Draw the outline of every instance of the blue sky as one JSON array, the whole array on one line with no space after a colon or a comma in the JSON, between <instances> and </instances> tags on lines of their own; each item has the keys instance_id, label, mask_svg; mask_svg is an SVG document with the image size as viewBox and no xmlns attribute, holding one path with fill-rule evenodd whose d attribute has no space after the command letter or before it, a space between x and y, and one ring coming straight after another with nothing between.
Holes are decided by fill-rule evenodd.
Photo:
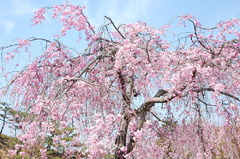
<instances>
[{"instance_id":1,"label":"blue sky","mask_svg":"<svg viewBox=\"0 0 240 159\"><path fill-rule=\"evenodd\" d=\"M74 4L83 5L87 7L85 11L92 23L96 25L101 25L104 20L104 15L111 17L114 21L122 23L128 23L138 21L144 21L156 27L160 27L170 21L177 16L190 13L197 17L202 24L207 27L213 27L217 22L227 20L234 17L240 18L240 0L68 0ZM51 6L55 4L61 4L65 2L65 0L52 0L48 1L44 0L0 0L0 46L13 43L13 40L19 38L28 38L33 36L37 37L50 38L53 32L58 28L54 22L49 18L43 25L35 27L31 27L31 19L33 16L33 12L37 9L44 6Z\"/></svg>"}]
</instances>

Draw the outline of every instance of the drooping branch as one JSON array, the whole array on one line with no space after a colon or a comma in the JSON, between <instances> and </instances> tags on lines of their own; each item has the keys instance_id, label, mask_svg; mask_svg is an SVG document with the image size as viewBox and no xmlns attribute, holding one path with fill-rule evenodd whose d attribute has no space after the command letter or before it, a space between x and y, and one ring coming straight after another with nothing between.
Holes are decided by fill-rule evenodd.
<instances>
[{"instance_id":1,"label":"drooping branch","mask_svg":"<svg viewBox=\"0 0 240 159\"><path fill-rule=\"evenodd\" d=\"M52 43L52 41L42 38L30 37L32 38L25 39L30 42L37 41L45 41L47 43ZM2 50L13 47L21 45L18 43L16 44L14 44L6 46L2 46L1 45L0 50ZM57 40L55 40L58 44L59 44Z\"/></svg>"},{"instance_id":2,"label":"drooping branch","mask_svg":"<svg viewBox=\"0 0 240 159\"><path fill-rule=\"evenodd\" d=\"M89 70L90 66L102 59L102 57L104 56L100 55L98 56L86 66L85 67L85 68L81 70L81 71L77 77L78 78L79 78L85 73ZM73 82L68 88L66 92L68 92L77 81L78 80L73 80Z\"/></svg>"},{"instance_id":3,"label":"drooping branch","mask_svg":"<svg viewBox=\"0 0 240 159\"><path fill-rule=\"evenodd\" d=\"M194 33L197 40L200 45L207 50L209 50L212 56L216 55L215 54L211 48L209 48L201 41L197 32L197 28L198 28L194 21L193 22L190 18L189 20L193 25L194 29Z\"/></svg>"},{"instance_id":4,"label":"drooping branch","mask_svg":"<svg viewBox=\"0 0 240 159\"><path fill-rule=\"evenodd\" d=\"M151 105L148 104L161 103L166 103L168 102L175 97L176 97L176 95L172 95L170 96L163 96L151 98L147 99L138 110L138 111L144 108L146 109L147 108L151 106ZM200 89L195 89L187 91L188 92L183 95L183 96L187 96L190 92L194 92L198 93L206 91L216 92L216 90L212 88L198 88ZM238 97L231 94L223 91L219 91L219 93L234 99L240 102L240 99Z\"/></svg>"},{"instance_id":5,"label":"drooping branch","mask_svg":"<svg viewBox=\"0 0 240 159\"><path fill-rule=\"evenodd\" d=\"M186 95L185 96L190 92L194 92L199 93L205 91L206 91L216 92L216 90L212 88L199 88L201 89L196 89L188 91ZM234 99L240 102L240 99L237 97L229 93L221 91L219 91L219 93Z\"/></svg>"}]
</instances>

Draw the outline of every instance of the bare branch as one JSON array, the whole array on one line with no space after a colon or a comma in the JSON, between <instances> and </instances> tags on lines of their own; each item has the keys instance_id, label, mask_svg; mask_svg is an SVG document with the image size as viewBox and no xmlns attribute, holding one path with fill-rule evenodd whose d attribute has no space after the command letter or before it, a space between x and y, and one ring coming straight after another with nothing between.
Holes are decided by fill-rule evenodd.
<instances>
[{"instance_id":1,"label":"bare branch","mask_svg":"<svg viewBox=\"0 0 240 159\"><path fill-rule=\"evenodd\" d=\"M112 19L106 16L104 17L107 19L108 19L115 29L123 39L126 39L116 26L112 20Z\"/></svg>"},{"instance_id":2,"label":"bare branch","mask_svg":"<svg viewBox=\"0 0 240 159\"><path fill-rule=\"evenodd\" d=\"M197 25L190 19L189 20L193 25L194 29L194 33L197 39L197 40L201 46L207 50L209 50L212 56L216 55L215 54L211 48L209 48L203 44L203 43L199 38L197 31L197 27L199 26L195 26Z\"/></svg>"},{"instance_id":3,"label":"bare branch","mask_svg":"<svg viewBox=\"0 0 240 159\"><path fill-rule=\"evenodd\" d=\"M190 92L192 91L193 92L199 93L205 91L215 91L215 92L217 91L212 88L199 88L201 89L190 90L186 95ZM220 91L219 92L219 93L232 98L240 102L240 99L237 97L233 95L226 92Z\"/></svg>"}]
</instances>

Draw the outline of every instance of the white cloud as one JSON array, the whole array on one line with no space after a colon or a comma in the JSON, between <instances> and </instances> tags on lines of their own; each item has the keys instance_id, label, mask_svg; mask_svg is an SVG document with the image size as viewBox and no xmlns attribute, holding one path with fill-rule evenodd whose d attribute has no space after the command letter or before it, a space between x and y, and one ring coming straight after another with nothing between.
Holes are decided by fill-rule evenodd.
<instances>
[{"instance_id":1,"label":"white cloud","mask_svg":"<svg viewBox=\"0 0 240 159\"><path fill-rule=\"evenodd\" d=\"M137 21L140 21L148 18L148 12L151 12L151 8L155 5L157 4L158 8L160 5L160 7L164 5L166 1L167 0L110 0L112 1L107 0L103 0L95 5L98 5L93 7L95 10L91 12L87 10L84 11L94 24L98 25L103 24L103 22L104 16L108 16L111 17L114 22L121 23L129 23ZM85 3L88 5L94 5L91 3Z\"/></svg>"},{"instance_id":2,"label":"white cloud","mask_svg":"<svg viewBox=\"0 0 240 159\"><path fill-rule=\"evenodd\" d=\"M7 34L11 34L12 31L15 27L15 23L12 23L14 22L7 20L3 20L5 21L1 21L0 24L3 28L4 30Z\"/></svg>"},{"instance_id":3,"label":"white cloud","mask_svg":"<svg viewBox=\"0 0 240 159\"><path fill-rule=\"evenodd\" d=\"M36 8L31 2L30 4L30 0L12 0L12 8L11 13L16 15L31 14L35 11L37 10L37 6Z\"/></svg>"},{"instance_id":4,"label":"white cloud","mask_svg":"<svg viewBox=\"0 0 240 159\"><path fill-rule=\"evenodd\" d=\"M149 6L150 6L152 1L150 0L130 0L130 2L129 0L127 4L126 2L123 12L122 10L122 14L121 16L123 19L124 21L124 19L128 21L137 20L135 19L140 20L146 15L146 11L147 11Z\"/></svg>"}]
</instances>

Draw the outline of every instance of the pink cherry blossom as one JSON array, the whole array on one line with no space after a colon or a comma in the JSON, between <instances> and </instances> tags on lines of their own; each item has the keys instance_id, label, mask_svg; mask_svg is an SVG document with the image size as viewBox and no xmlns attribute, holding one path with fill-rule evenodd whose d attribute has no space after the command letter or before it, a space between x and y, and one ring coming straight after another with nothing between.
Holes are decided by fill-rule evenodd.
<instances>
[{"instance_id":1,"label":"pink cherry blossom","mask_svg":"<svg viewBox=\"0 0 240 159\"><path fill-rule=\"evenodd\" d=\"M121 25L117 25L110 17L105 17L106 24L100 29L91 24L84 12L85 7L66 4L38 9L33 19L33 26L44 22L46 13L59 22L61 28L55 36L59 37L54 40L36 38L18 39L16 44L2 48L5 65L15 61L16 55L22 55L24 51L33 54L30 50L36 45L33 41L43 41L45 45L40 56L33 60L20 72L6 75L7 85L1 89L1 96L5 95L13 101L14 108L26 115L14 116L21 121L15 123L21 129L18 138L22 143L9 152L11 156L17 155L17 150L21 149L21 156L30 157L35 149L38 158L48 158L51 151L56 151L64 158L68 158L72 155L76 158L157 158L239 158L240 133L239 129L240 61L239 19L235 18L218 24L212 28L204 28L198 20L192 15L184 15L177 18L171 23L160 28L156 28L143 22ZM68 38L72 41L76 40L81 46L86 46L85 50L81 51L70 48L63 43L62 38ZM183 34L173 33L175 27L183 27L189 31ZM75 31L80 36L76 39L68 36L68 30Z\"/></svg>"}]
</instances>

